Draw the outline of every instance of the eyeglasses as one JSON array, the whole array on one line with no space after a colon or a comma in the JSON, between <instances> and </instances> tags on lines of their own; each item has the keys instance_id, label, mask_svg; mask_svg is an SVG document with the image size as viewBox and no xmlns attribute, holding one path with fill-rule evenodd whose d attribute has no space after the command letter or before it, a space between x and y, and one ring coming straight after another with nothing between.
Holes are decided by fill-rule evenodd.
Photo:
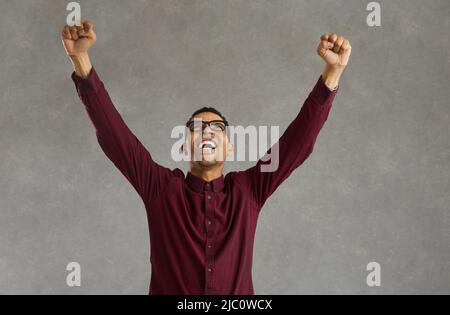
<instances>
[{"instance_id":1,"label":"eyeglasses","mask_svg":"<svg viewBox=\"0 0 450 315\"><path fill-rule=\"evenodd\" d=\"M202 130L208 126L209 126L212 131L221 132L225 131L227 126L228 126L228 122L227 121L217 120L210 121L196 120L190 120L186 125L187 128L192 132L199 132L204 131ZM201 121L201 126L200 124Z\"/></svg>"}]
</instances>

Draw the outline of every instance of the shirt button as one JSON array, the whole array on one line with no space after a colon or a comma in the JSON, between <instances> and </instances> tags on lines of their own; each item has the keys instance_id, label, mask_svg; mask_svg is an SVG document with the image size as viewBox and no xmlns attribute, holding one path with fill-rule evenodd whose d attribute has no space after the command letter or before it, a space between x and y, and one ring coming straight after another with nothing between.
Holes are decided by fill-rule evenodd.
<instances>
[{"instance_id":1,"label":"shirt button","mask_svg":"<svg viewBox=\"0 0 450 315\"><path fill-rule=\"evenodd\" d=\"M208 220L207 223L209 225L213 224L212 223L212 221Z\"/></svg>"},{"instance_id":2,"label":"shirt button","mask_svg":"<svg viewBox=\"0 0 450 315\"><path fill-rule=\"evenodd\" d=\"M207 247L209 248L207 249L209 249L213 248L212 247L211 243L210 245L209 243Z\"/></svg>"},{"instance_id":3,"label":"shirt button","mask_svg":"<svg viewBox=\"0 0 450 315\"><path fill-rule=\"evenodd\" d=\"M208 268L208 272L211 273L212 272L212 268Z\"/></svg>"},{"instance_id":4,"label":"shirt button","mask_svg":"<svg viewBox=\"0 0 450 315\"><path fill-rule=\"evenodd\" d=\"M207 199L210 200L211 200L212 197L211 196L207 196Z\"/></svg>"}]
</instances>

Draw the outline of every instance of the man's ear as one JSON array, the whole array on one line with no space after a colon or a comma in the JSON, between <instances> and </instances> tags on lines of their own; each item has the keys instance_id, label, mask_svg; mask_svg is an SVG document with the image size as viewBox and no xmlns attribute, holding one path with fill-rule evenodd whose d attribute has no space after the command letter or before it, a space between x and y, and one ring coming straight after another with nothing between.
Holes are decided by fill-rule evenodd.
<instances>
[{"instance_id":1,"label":"man's ear","mask_svg":"<svg viewBox=\"0 0 450 315\"><path fill-rule=\"evenodd\" d=\"M230 143L228 143L227 146L227 156L233 156L234 154L235 147L234 144Z\"/></svg>"},{"instance_id":2,"label":"man's ear","mask_svg":"<svg viewBox=\"0 0 450 315\"><path fill-rule=\"evenodd\" d=\"M185 150L185 144L182 144L179 150L180 155L181 154L184 154Z\"/></svg>"},{"instance_id":3,"label":"man's ear","mask_svg":"<svg viewBox=\"0 0 450 315\"><path fill-rule=\"evenodd\" d=\"M187 155L185 156L189 155L189 152L188 151L189 145L185 142L181 145L180 150L180 154Z\"/></svg>"}]
</instances>

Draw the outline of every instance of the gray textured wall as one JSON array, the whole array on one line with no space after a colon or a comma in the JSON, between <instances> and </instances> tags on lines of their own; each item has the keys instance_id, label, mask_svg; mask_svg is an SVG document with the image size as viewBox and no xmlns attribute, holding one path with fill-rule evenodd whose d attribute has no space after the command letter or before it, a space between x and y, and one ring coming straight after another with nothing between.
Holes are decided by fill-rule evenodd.
<instances>
[{"instance_id":1,"label":"gray textured wall","mask_svg":"<svg viewBox=\"0 0 450 315\"><path fill-rule=\"evenodd\" d=\"M382 1L382 28L369 28L366 23L366 1L356 0L227 0L142 0L80 1L84 16L95 22L99 40L92 52L92 59L125 120L160 163L171 168L188 166L175 164L170 158L172 127L184 122L188 114L202 105L217 105L235 125L280 125L282 132L294 117L322 70L322 61L314 54L321 33L334 31L346 35L354 47L351 63L342 82L340 93L312 156L278 191L267 204L259 221L254 256L254 277L256 293L263 294L355 293L359 294L450 293L450 184L449 26L450 6L449 0L408 0ZM67 0L0 0L0 107L0 293L49 294L146 294L150 278L149 245L144 206L133 189L100 150L91 124L76 94L70 77L71 66L60 43L59 33L65 22ZM68 288L65 282L67 264L73 260L82 265L82 288ZM366 265L372 261L380 262L382 269L382 287L370 289L366 284ZM243 169L253 163L233 163L229 169Z\"/></svg>"}]
</instances>

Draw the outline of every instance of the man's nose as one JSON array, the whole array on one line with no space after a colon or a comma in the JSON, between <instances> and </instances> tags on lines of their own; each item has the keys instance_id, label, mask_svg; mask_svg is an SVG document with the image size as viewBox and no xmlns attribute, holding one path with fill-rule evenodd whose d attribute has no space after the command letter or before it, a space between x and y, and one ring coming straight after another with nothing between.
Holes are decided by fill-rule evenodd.
<instances>
[{"instance_id":1,"label":"man's nose","mask_svg":"<svg viewBox=\"0 0 450 315\"><path fill-rule=\"evenodd\" d=\"M211 135L215 133L211 130L211 129L209 125L205 126L207 127L204 127L203 131L203 135L211 134Z\"/></svg>"}]
</instances>

